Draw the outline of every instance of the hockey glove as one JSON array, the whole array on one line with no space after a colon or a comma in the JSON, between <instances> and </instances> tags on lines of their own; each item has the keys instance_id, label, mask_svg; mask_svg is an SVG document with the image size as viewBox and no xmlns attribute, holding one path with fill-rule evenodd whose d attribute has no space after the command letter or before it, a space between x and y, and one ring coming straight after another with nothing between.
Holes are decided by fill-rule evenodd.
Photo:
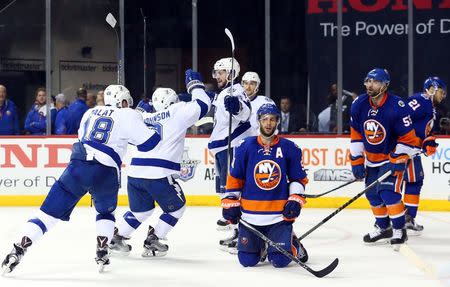
<instances>
[{"instance_id":1,"label":"hockey glove","mask_svg":"<svg viewBox=\"0 0 450 287\"><path fill-rule=\"evenodd\" d=\"M437 137L432 136L428 136L430 137L425 138L422 145L422 151L426 156L430 156L436 153L437 148L439 144L435 142L436 138Z\"/></svg>"},{"instance_id":2,"label":"hockey glove","mask_svg":"<svg viewBox=\"0 0 450 287\"><path fill-rule=\"evenodd\" d=\"M306 202L305 198L298 194L293 194L289 196L288 200L284 206L283 215L285 221L295 221L295 220L299 215L302 207Z\"/></svg>"},{"instance_id":3,"label":"hockey glove","mask_svg":"<svg viewBox=\"0 0 450 287\"><path fill-rule=\"evenodd\" d=\"M185 79L186 89L189 94L191 94L192 90L198 88L205 89L205 87L203 83L202 77L200 73L195 71L191 69L187 69L185 73Z\"/></svg>"},{"instance_id":4,"label":"hockey glove","mask_svg":"<svg viewBox=\"0 0 450 287\"><path fill-rule=\"evenodd\" d=\"M396 176L397 174L402 173L405 171L407 163L410 158L407 154L404 153L398 154L392 151L389 155L389 163L386 164L382 166L382 169L383 173L389 170L393 171L392 172L392 175Z\"/></svg>"},{"instance_id":5,"label":"hockey glove","mask_svg":"<svg viewBox=\"0 0 450 287\"><path fill-rule=\"evenodd\" d=\"M241 108L241 105L239 101L239 98L235 96L231 96L229 95L224 98L224 103L225 109L229 112L234 115L237 115L239 112Z\"/></svg>"},{"instance_id":6,"label":"hockey glove","mask_svg":"<svg viewBox=\"0 0 450 287\"><path fill-rule=\"evenodd\" d=\"M237 224L240 217L241 217L240 200L236 198L238 197L232 196L224 198L221 201L221 205L223 209L222 214L224 218L225 219L229 221L233 224Z\"/></svg>"},{"instance_id":7,"label":"hockey glove","mask_svg":"<svg viewBox=\"0 0 450 287\"><path fill-rule=\"evenodd\" d=\"M149 99L146 98L138 102L136 109L135 107L135 110L142 113L146 112L151 113L153 110L153 106L150 104Z\"/></svg>"},{"instance_id":8,"label":"hockey glove","mask_svg":"<svg viewBox=\"0 0 450 287\"><path fill-rule=\"evenodd\" d=\"M365 178L366 174L366 172L364 164L364 160L363 156L358 156L356 157L350 156L351 160L352 168L352 172L355 178L357 179L361 179Z\"/></svg>"}]
</instances>

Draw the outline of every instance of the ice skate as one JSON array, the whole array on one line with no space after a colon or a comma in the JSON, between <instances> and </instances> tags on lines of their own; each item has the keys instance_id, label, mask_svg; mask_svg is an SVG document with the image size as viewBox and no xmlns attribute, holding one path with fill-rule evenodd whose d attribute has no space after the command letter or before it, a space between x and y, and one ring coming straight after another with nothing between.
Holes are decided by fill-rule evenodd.
<instances>
[{"instance_id":1,"label":"ice skate","mask_svg":"<svg viewBox=\"0 0 450 287\"><path fill-rule=\"evenodd\" d=\"M221 219L217 220L217 230L220 231L225 231L230 230L232 229L234 225L229 221L223 218L219 218Z\"/></svg>"},{"instance_id":2,"label":"ice skate","mask_svg":"<svg viewBox=\"0 0 450 287\"><path fill-rule=\"evenodd\" d=\"M114 235L109 245L110 250L115 254L126 256L129 255L130 251L132 250L132 246L126 243L125 241L131 239L118 234L118 232L117 228L115 228Z\"/></svg>"},{"instance_id":3,"label":"ice skate","mask_svg":"<svg viewBox=\"0 0 450 287\"><path fill-rule=\"evenodd\" d=\"M220 250L227 252L228 252L231 254L237 254L237 246L238 234L238 230L239 229L235 228L232 230L232 234L230 237L223 239L219 241Z\"/></svg>"},{"instance_id":4,"label":"ice skate","mask_svg":"<svg viewBox=\"0 0 450 287\"><path fill-rule=\"evenodd\" d=\"M13 244L13 248L11 252L7 255L3 262L2 261L3 275L4 275L13 271L20 262L22 258L26 252L27 249L32 243L31 239L25 236L24 238L23 236L21 243Z\"/></svg>"},{"instance_id":5,"label":"ice skate","mask_svg":"<svg viewBox=\"0 0 450 287\"><path fill-rule=\"evenodd\" d=\"M142 254L142 257L158 257L165 256L167 253L169 246L160 242L158 237L154 234L154 228L150 225L147 237L145 241L144 242L144 250Z\"/></svg>"},{"instance_id":6,"label":"ice skate","mask_svg":"<svg viewBox=\"0 0 450 287\"><path fill-rule=\"evenodd\" d=\"M97 236L97 247L96 256L95 260L98 265L99 274L100 272L101 274L104 270L105 266L110 264L109 257L108 247L107 242L107 237L103 236Z\"/></svg>"},{"instance_id":7,"label":"ice skate","mask_svg":"<svg viewBox=\"0 0 450 287\"><path fill-rule=\"evenodd\" d=\"M409 215L405 215L405 227L406 229L408 234L411 235L416 236L421 235L422 232L424 228L422 225L418 224L417 223L414 218Z\"/></svg>"},{"instance_id":8,"label":"ice skate","mask_svg":"<svg viewBox=\"0 0 450 287\"><path fill-rule=\"evenodd\" d=\"M408 239L407 233L405 228L401 229L394 229L392 238L390 241L391 247L392 245L395 251L399 251L401 245L405 243Z\"/></svg>"},{"instance_id":9,"label":"ice skate","mask_svg":"<svg viewBox=\"0 0 450 287\"><path fill-rule=\"evenodd\" d=\"M393 232L391 227L389 226L388 228L384 229L380 228L376 223L375 226L375 231L372 232L367 234L363 237L363 241L367 244L372 244L370 245L379 244L383 244L388 243L388 240L393 236Z\"/></svg>"}]
</instances>

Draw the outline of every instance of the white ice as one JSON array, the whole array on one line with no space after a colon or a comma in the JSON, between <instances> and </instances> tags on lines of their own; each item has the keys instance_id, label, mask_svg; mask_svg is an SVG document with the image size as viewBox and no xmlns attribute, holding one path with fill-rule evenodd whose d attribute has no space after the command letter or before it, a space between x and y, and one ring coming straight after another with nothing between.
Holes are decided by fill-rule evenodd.
<instances>
[{"instance_id":1,"label":"white ice","mask_svg":"<svg viewBox=\"0 0 450 287\"><path fill-rule=\"evenodd\" d=\"M373 219L369 210L344 210L302 241L310 254L309 266L316 270L323 268L337 257L341 261L334 272L322 279L316 278L294 263L283 269L276 269L267 262L252 268L240 267L236 256L218 250L218 240L225 235L215 229L215 222L220 213L220 209L211 207L188 207L184 216L168 237L169 251L166 257L147 259L140 257L148 223L155 224L159 215L155 213L147 224L143 224L130 241L134 249L128 258L113 257L105 273L99 275L95 261L95 213L93 208L81 207L75 209L70 222L62 222L31 247L21 263L12 273L0 278L0 287L28 286L57 287L77 286L146 286L150 287L165 286L221 286L228 287L241 286L256 287L269 286L273 287L294 286L358 286L362 287L373 286L450 286L450 213L420 212L417 221L425 227L423 235L409 238L408 245L423 263L428 264L436 270L435 274L426 274L417 267L415 261L392 249L389 245L367 246L362 243L362 236L373 228ZM12 249L12 243L18 240L22 226L35 212L38 208L0 208L0 260ZM300 235L331 213L333 209L304 209L300 218L295 224L295 231ZM122 215L125 209L121 206L116 213L117 217Z\"/></svg>"}]
</instances>

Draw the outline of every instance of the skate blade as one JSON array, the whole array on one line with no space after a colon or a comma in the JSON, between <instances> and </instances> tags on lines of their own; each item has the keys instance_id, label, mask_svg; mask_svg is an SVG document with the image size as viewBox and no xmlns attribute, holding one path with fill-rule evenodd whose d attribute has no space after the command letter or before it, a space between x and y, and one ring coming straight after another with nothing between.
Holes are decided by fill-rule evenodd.
<instances>
[{"instance_id":1,"label":"skate blade","mask_svg":"<svg viewBox=\"0 0 450 287\"><path fill-rule=\"evenodd\" d=\"M125 257L129 256L130 252L131 251L126 252L128 251L123 251L112 249L110 249L110 253L112 256L119 257Z\"/></svg>"},{"instance_id":2,"label":"skate blade","mask_svg":"<svg viewBox=\"0 0 450 287\"><path fill-rule=\"evenodd\" d=\"M6 276L5 275L12 272L12 269L9 267L4 267L3 269L2 276Z\"/></svg>"},{"instance_id":3,"label":"skate blade","mask_svg":"<svg viewBox=\"0 0 450 287\"><path fill-rule=\"evenodd\" d=\"M144 250L142 254L142 257L147 258L158 257L162 257L166 255L168 253L165 251L149 250Z\"/></svg>"},{"instance_id":4,"label":"skate blade","mask_svg":"<svg viewBox=\"0 0 450 287\"><path fill-rule=\"evenodd\" d=\"M411 229L407 229L407 235L410 236L420 236L422 233L422 231L415 230Z\"/></svg>"},{"instance_id":5,"label":"skate blade","mask_svg":"<svg viewBox=\"0 0 450 287\"><path fill-rule=\"evenodd\" d=\"M392 246L393 250L397 252L399 251L402 245L404 245L404 243L402 244L393 244Z\"/></svg>"},{"instance_id":6,"label":"skate blade","mask_svg":"<svg viewBox=\"0 0 450 287\"><path fill-rule=\"evenodd\" d=\"M232 224L229 225L223 226L217 226L216 230L219 231L229 231L233 229L236 229L230 225Z\"/></svg>"},{"instance_id":7,"label":"skate blade","mask_svg":"<svg viewBox=\"0 0 450 287\"><path fill-rule=\"evenodd\" d=\"M370 246L380 246L390 244L390 238L388 239L381 240L374 242L364 242L365 245Z\"/></svg>"},{"instance_id":8,"label":"skate blade","mask_svg":"<svg viewBox=\"0 0 450 287\"><path fill-rule=\"evenodd\" d=\"M105 264L103 263L97 263L99 264L98 268L98 272L101 273L103 273L105 268Z\"/></svg>"},{"instance_id":9,"label":"skate blade","mask_svg":"<svg viewBox=\"0 0 450 287\"><path fill-rule=\"evenodd\" d=\"M220 245L219 248L222 251L229 253L233 255L237 255L238 253L238 252L237 248L230 247L222 245Z\"/></svg>"}]
</instances>

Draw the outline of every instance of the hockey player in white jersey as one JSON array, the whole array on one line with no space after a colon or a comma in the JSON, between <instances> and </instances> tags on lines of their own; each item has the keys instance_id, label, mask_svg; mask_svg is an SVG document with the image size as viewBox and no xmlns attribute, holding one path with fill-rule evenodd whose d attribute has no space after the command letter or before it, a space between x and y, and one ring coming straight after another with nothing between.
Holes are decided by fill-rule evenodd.
<instances>
[{"instance_id":1,"label":"hockey player in white jersey","mask_svg":"<svg viewBox=\"0 0 450 287\"><path fill-rule=\"evenodd\" d=\"M259 135L259 125L256 114L260 107L265 104L275 104L272 99L262 95L257 95L261 81L259 76L256 72L248 71L242 76L241 84L250 101L251 105L251 110L252 110L250 118L250 123L253 131L253 135Z\"/></svg>"},{"instance_id":2,"label":"hockey player in white jersey","mask_svg":"<svg viewBox=\"0 0 450 287\"><path fill-rule=\"evenodd\" d=\"M161 243L159 239L165 239L167 234L176 224L183 214L185 209L185 197L181 188L176 180L180 171L180 164L184 150L184 144L187 129L204 116L209 110L214 93L209 95L205 92L200 73L187 69L185 81L188 93L192 94L192 102L179 102L177 94L170 88L157 88L151 97L156 113L143 113L145 123L155 127L161 136L161 142L151 151L147 152L135 151L132 157L131 164L128 170L128 194L130 209L118 220L116 232L110 246L112 250L122 253L128 253L132 247L125 242L130 236L155 210L155 200L163 211L155 228L149 227L147 238L145 239L143 257L164 256L168 250L168 245Z\"/></svg>"},{"instance_id":3,"label":"hockey player in white jersey","mask_svg":"<svg viewBox=\"0 0 450 287\"><path fill-rule=\"evenodd\" d=\"M114 211L116 209L122 159L125 153L128 143L134 144L141 151L148 151L154 148L160 141L160 136L154 129L150 129L144 124L141 114L129 108L134 103L129 91L122 85L109 85L104 92L105 106L99 106L90 109L83 115L78 133L78 140L73 146L70 162L61 176L52 187L38 213L26 223L21 237L14 245L13 251L7 255L2 264L5 273L11 272L20 262L29 247L39 239L60 220L68 221L73 210L78 201L88 192L92 195L94 205L97 212L96 219L97 247L95 260L99 266L99 272L103 271L104 265L109 265L109 258L107 245L113 236L115 218ZM71 240L65 237L64 241Z\"/></svg>"}]
</instances>

